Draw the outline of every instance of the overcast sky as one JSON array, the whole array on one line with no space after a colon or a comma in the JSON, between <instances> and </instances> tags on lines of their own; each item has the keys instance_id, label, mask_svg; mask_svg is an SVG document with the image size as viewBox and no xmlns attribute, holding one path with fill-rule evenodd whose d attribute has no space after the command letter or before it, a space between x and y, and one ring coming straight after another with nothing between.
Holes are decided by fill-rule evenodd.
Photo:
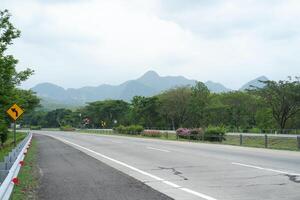
<instances>
[{"instance_id":1,"label":"overcast sky","mask_svg":"<svg viewBox=\"0 0 300 200\"><path fill-rule=\"evenodd\" d=\"M35 74L22 86L28 88L42 82L51 82L66 87L96 86L104 83L113 84L118 84L124 81L137 78L148 70L154 70L161 75L182 75L186 77L203 81L211 80L222 83L229 88L236 89L246 82L263 74L272 80L285 79L289 75L293 76L300 75L300 0L294 0L25 0L0 0L0 9L6 8L10 10L15 26L22 31L22 35L8 51L19 59L18 70L29 67L35 70Z\"/></svg>"}]
</instances>

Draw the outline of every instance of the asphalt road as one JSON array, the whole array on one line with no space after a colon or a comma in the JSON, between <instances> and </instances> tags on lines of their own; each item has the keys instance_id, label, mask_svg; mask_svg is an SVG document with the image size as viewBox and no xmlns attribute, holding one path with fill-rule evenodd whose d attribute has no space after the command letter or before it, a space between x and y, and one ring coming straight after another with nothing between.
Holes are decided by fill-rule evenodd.
<instances>
[{"instance_id":1,"label":"asphalt road","mask_svg":"<svg viewBox=\"0 0 300 200\"><path fill-rule=\"evenodd\" d=\"M252 148L221 145L205 144L149 139L145 139L116 136L111 136L62 132L34 131L37 133L50 136L67 144L107 164L112 167L141 181L154 189L163 193L175 199L194 200L192 199L221 200L281 200L285 199L292 200L300 200L300 152L295 152ZM77 163L84 163L81 165L90 165L82 157L81 153ZM58 149L53 148L52 152L57 154L62 156ZM101 179L101 177L95 177L94 180ZM91 182L86 185L90 186Z\"/></svg>"},{"instance_id":2,"label":"asphalt road","mask_svg":"<svg viewBox=\"0 0 300 200\"><path fill-rule=\"evenodd\" d=\"M112 168L96 159L93 158L70 146L47 136L34 135L38 142L39 153L38 158L38 164L40 169L41 179L41 184L38 193L38 199L49 200L139 200L143 199L154 200L168 200L172 199L165 195L154 190L150 187L139 181L117 170Z\"/></svg>"}]
</instances>

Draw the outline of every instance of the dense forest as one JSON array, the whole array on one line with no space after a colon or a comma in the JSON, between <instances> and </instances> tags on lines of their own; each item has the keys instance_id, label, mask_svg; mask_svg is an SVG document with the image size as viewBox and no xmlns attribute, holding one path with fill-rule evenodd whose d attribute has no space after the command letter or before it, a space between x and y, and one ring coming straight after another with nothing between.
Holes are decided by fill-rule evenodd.
<instances>
[{"instance_id":1,"label":"dense forest","mask_svg":"<svg viewBox=\"0 0 300 200\"><path fill-rule=\"evenodd\" d=\"M285 81L264 81L264 88L255 88L245 91L235 91L217 94L210 92L203 82L198 82L194 87L186 86L178 87L167 90L158 95L150 97L136 96L129 102L118 100L110 100L91 102L85 106L72 111L68 109L58 109L47 112L40 110L31 112L24 117L23 124L29 126L54 127L71 126L77 128L112 128L121 125L141 125L146 128L157 129L169 129L174 130L180 127L193 128L205 128L209 126L221 126L232 131L245 131L256 132L289 129L300 129L300 79L296 76L294 79L290 78Z\"/></svg>"}]
</instances>

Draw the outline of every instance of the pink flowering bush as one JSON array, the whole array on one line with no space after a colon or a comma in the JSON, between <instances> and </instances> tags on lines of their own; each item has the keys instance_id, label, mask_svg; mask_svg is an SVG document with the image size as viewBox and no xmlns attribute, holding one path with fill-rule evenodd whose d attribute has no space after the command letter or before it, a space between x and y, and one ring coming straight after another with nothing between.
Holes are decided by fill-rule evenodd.
<instances>
[{"instance_id":1,"label":"pink flowering bush","mask_svg":"<svg viewBox=\"0 0 300 200\"><path fill-rule=\"evenodd\" d=\"M177 134L179 138L189 138L190 134L190 130L186 128L180 128L176 130L176 134Z\"/></svg>"},{"instance_id":2,"label":"pink flowering bush","mask_svg":"<svg viewBox=\"0 0 300 200\"><path fill-rule=\"evenodd\" d=\"M160 131L150 130L145 130L144 132L143 130L142 136L151 137L161 137L161 132Z\"/></svg>"}]
</instances>

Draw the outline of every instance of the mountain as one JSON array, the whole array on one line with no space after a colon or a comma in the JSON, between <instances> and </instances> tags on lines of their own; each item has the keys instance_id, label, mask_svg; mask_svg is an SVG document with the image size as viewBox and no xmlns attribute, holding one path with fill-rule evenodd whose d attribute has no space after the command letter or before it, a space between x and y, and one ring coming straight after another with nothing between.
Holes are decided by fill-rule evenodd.
<instances>
[{"instance_id":1,"label":"mountain","mask_svg":"<svg viewBox=\"0 0 300 200\"><path fill-rule=\"evenodd\" d=\"M196 80L191 80L186 78L182 76L160 76L154 71L148 71L143 75L139 78L135 80L130 80L123 83L119 85L109 85L105 84L94 87L84 87L76 89L72 88L66 89L51 83L43 83L39 84L31 89L36 92L38 96L43 99L42 104L43 105L47 106L51 105L55 107L66 105L76 106L83 105L88 102L91 102L99 100L112 99L120 99L124 100L129 101L136 95L147 96L152 96L158 94L163 91L175 87L180 86L184 86L188 85L193 86L196 82ZM210 81L205 83L210 90L217 93L231 91L221 84Z\"/></svg>"},{"instance_id":2,"label":"mountain","mask_svg":"<svg viewBox=\"0 0 300 200\"><path fill-rule=\"evenodd\" d=\"M206 81L208 82L205 82L205 84L209 90L214 92L217 93L228 92L232 90L225 87L225 86L219 83L214 82L210 81Z\"/></svg>"},{"instance_id":3,"label":"mountain","mask_svg":"<svg viewBox=\"0 0 300 200\"><path fill-rule=\"evenodd\" d=\"M269 80L268 78L264 76L261 76L257 78L248 82L242 86L239 90L242 91L244 91L248 89L252 89L253 87L262 88L263 88L265 84L260 81L265 81Z\"/></svg>"}]
</instances>

